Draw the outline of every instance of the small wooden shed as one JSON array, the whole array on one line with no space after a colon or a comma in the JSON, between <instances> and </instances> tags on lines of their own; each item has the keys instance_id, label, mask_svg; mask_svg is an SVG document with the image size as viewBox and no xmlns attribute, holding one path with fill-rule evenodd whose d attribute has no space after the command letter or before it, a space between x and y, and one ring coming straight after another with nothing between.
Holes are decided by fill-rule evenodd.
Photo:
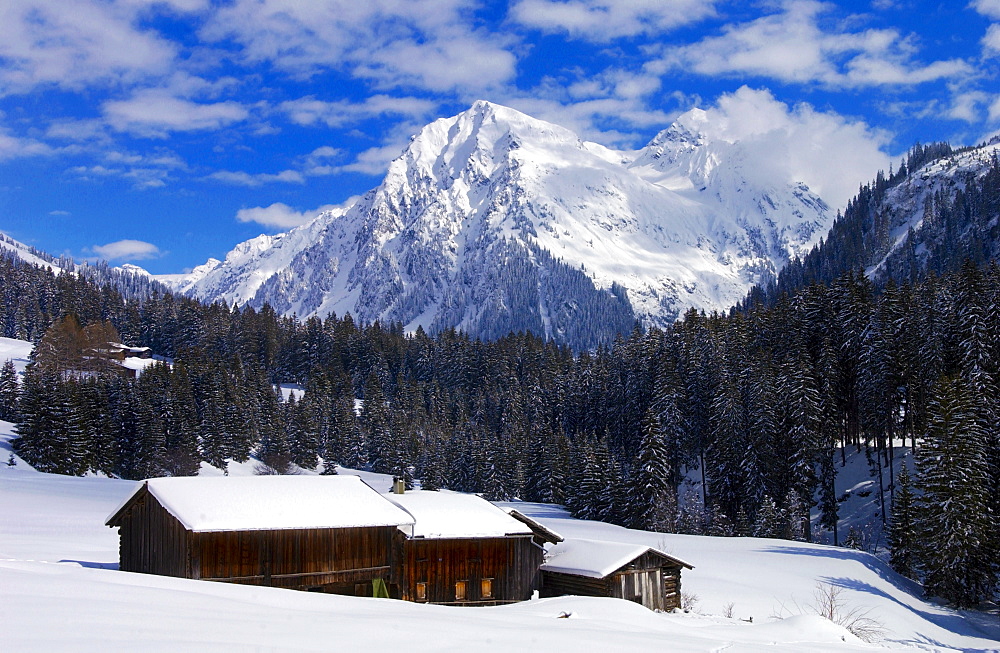
<instances>
[{"instance_id":1,"label":"small wooden shed","mask_svg":"<svg viewBox=\"0 0 1000 653\"><path fill-rule=\"evenodd\" d=\"M649 609L664 611L681 607L681 568L694 569L691 565L670 555L647 546L585 539L570 539L550 547L542 566L542 584L541 595L545 597L572 595L620 598L640 603Z\"/></svg>"},{"instance_id":2,"label":"small wooden shed","mask_svg":"<svg viewBox=\"0 0 1000 653\"><path fill-rule=\"evenodd\" d=\"M413 517L413 525L399 526L397 540L402 562L401 598L418 602L459 605L492 605L528 600L541 584L540 566L544 555L543 543L562 540L557 535L538 524L513 517L499 507L477 495L443 491L410 491L400 494L386 494L387 498Z\"/></svg>"},{"instance_id":3,"label":"small wooden shed","mask_svg":"<svg viewBox=\"0 0 1000 653\"><path fill-rule=\"evenodd\" d=\"M400 569L394 541L399 528L413 525L412 517L355 476L256 476L252 477L177 477L146 480L107 520L106 525L120 528L120 570L188 578L372 596L377 590L398 585Z\"/></svg>"}]
</instances>

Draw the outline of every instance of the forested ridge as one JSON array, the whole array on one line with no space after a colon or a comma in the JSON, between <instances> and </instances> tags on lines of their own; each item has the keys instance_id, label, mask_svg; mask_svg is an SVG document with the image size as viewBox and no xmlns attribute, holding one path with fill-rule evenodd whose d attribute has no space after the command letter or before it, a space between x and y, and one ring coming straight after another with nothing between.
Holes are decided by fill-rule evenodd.
<instances>
[{"instance_id":1,"label":"forested ridge","mask_svg":"<svg viewBox=\"0 0 1000 653\"><path fill-rule=\"evenodd\" d=\"M930 273L942 274L957 270L966 260L982 265L1000 256L1000 160L993 145L1000 143L1000 137L985 146L953 149L948 143L916 144L899 164L895 172L879 173L872 182L861 185L857 194L837 217L827 237L800 260L793 260L781 270L776 281L752 291L746 303L774 301L784 293L792 294L811 283L829 283L851 270L866 269L880 288L890 279L898 283L918 281ZM890 201L891 191L907 181L918 186L935 183L924 167L935 163L950 170L940 188L933 189L917 207L900 206ZM907 231L898 248L892 231L907 219L906 211L916 208L921 218L919 225ZM969 159L978 160L978 164L969 166Z\"/></svg>"},{"instance_id":2,"label":"forested ridge","mask_svg":"<svg viewBox=\"0 0 1000 653\"><path fill-rule=\"evenodd\" d=\"M0 418L17 421L17 453L40 470L67 474L100 473L128 478L195 473L202 460L224 469L228 459L258 458L263 471L278 473L336 463L422 480L423 487L482 492L488 499L562 502L577 516L658 531L812 539L808 509L818 510L820 527L839 540L837 471L849 448L866 453L876 480L897 571L923 580L928 591L961 605L973 605L996 591L1000 521L1000 397L1000 267L972 262L939 276L933 269L899 286L891 279L879 290L857 270L723 315L689 312L667 329L636 330L592 351L574 352L523 332L485 343L457 332L404 334L400 324L356 324L349 315L301 321L270 310L209 305L155 291L145 300L124 300L114 287L0 258L0 318L3 335L42 343L19 388L10 365L0 372ZM124 343L148 346L175 364L152 366L136 380L91 364L93 346L76 345L68 365L56 344L79 339L95 325L116 330ZM281 402L275 383L304 384L302 400ZM911 451L917 464L912 476L890 455L892 445Z\"/></svg>"}]
</instances>

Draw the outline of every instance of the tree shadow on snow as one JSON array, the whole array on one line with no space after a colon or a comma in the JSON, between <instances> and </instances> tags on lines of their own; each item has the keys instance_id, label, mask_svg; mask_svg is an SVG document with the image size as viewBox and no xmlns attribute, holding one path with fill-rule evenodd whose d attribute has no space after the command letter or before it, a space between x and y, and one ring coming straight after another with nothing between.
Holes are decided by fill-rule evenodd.
<instances>
[{"instance_id":1,"label":"tree shadow on snow","mask_svg":"<svg viewBox=\"0 0 1000 653\"><path fill-rule=\"evenodd\" d=\"M922 588L920 584L893 571L889 565L875 556L865 552L837 547L819 547L803 546L799 547L787 546L772 546L763 550L769 552L794 555L802 555L853 561L863 565L876 574L883 580L899 590L918 598L922 597Z\"/></svg>"},{"instance_id":2,"label":"tree shadow on snow","mask_svg":"<svg viewBox=\"0 0 1000 653\"><path fill-rule=\"evenodd\" d=\"M994 640L1000 639L1000 627L993 628L976 622L949 608L942 608L946 613L934 613L925 611L903 602L871 584L851 578L843 578L826 577L821 579L832 586L864 593L895 603L922 619L943 629L959 635ZM920 633L915 633L917 642L943 648L952 648L952 647ZM995 650L966 648L961 650L971 653L976 651ZM878 620L878 615L873 613L872 617Z\"/></svg>"}]
</instances>

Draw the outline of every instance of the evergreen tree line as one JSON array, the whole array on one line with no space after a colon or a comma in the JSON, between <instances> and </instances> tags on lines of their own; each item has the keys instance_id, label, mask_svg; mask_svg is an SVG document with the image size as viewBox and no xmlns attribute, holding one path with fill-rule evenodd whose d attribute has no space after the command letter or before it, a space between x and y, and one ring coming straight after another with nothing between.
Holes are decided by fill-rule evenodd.
<instances>
[{"instance_id":1,"label":"evergreen tree line","mask_svg":"<svg viewBox=\"0 0 1000 653\"><path fill-rule=\"evenodd\" d=\"M563 502L574 514L650 530L813 539L808 514L816 506L821 527L838 536L837 470L852 446L870 460L897 570L924 578L928 591L965 605L987 596L996 586L1000 481L996 380L1000 371L1000 269L969 264L955 273L876 291L861 271L728 316L690 312L668 329L636 330L610 345L577 354L525 332L483 343L453 330L405 335L400 325L356 324L349 315L301 320L262 310L229 308L156 293L145 301L126 301L113 289L4 258L0 297L33 296L29 305L5 303L0 319L39 337L35 360L18 391L11 393L7 366L0 373L0 412L17 418L17 453L40 470L71 474L98 472L126 478L195 473L202 460L217 466L255 456L273 473L334 463L422 480L423 487L482 492L487 498ZM90 326L108 321L128 344L146 345L175 359L173 366L157 365L133 379L109 368L46 364L46 343L67 330L67 321ZM918 463L912 480L898 468L892 447L907 446ZM299 382L306 387L301 400L280 401L274 383Z\"/></svg>"},{"instance_id":2,"label":"evergreen tree line","mask_svg":"<svg viewBox=\"0 0 1000 653\"><path fill-rule=\"evenodd\" d=\"M891 278L898 283L918 281L931 273L940 275L958 269L966 259L982 265L1000 256L1000 227L995 219L1000 212L1000 160L994 153L981 161L984 173L954 174L949 184L928 195L922 206L922 221L917 229L910 229L903 245L895 249L891 229L903 219L909 219L907 205L895 206L886 200L890 191L914 175L926 164L942 160L945 167L953 166L954 158L975 148L952 149L947 143L915 145L894 172L879 173L872 182L862 185L843 213L838 215L826 239L801 260L793 260L781 270L774 284L752 290L746 304L775 301L784 293L792 294L812 283L830 283L852 269L879 267L872 275L880 287Z\"/></svg>"}]
</instances>

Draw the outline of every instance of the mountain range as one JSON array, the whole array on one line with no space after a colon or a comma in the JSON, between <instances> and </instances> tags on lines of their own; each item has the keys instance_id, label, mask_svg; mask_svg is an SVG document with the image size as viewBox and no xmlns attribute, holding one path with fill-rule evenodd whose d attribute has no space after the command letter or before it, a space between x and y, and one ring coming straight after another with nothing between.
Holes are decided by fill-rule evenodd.
<instances>
[{"instance_id":1,"label":"mountain range","mask_svg":"<svg viewBox=\"0 0 1000 653\"><path fill-rule=\"evenodd\" d=\"M306 316L348 313L361 321L399 321L407 330L458 328L483 339L525 329L577 347L591 347L631 328L637 320L648 326L668 324L686 309L724 310L741 299L753 285L771 280L790 259L807 253L834 219L827 205L801 182L765 178L756 171L744 143L709 139L704 129L707 113L692 109L639 151L618 151L583 140L570 130L483 100L462 113L426 125L391 164L381 184L346 206L322 213L309 223L282 234L260 236L238 245L221 261L213 259L184 276L158 277L175 290L203 300L258 307L268 302L278 313Z\"/></svg>"}]
</instances>

